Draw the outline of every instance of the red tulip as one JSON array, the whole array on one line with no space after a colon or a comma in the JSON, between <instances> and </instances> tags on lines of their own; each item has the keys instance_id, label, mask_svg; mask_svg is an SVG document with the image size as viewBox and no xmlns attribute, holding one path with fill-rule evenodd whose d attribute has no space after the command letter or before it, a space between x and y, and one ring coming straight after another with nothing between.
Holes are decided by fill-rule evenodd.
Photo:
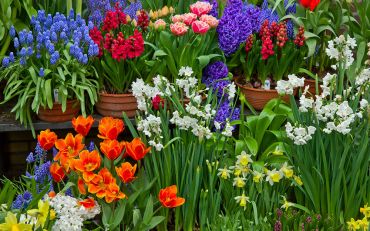
<instances>
[{"instance_id":1,"label":"red tulip","mask_svg":"<svg viewBox=\"0 0 370 231\"><path fill-rule=\"evenodd\" d=\"M300 3L303 7L308 8L312 11L315 9L320 2L320 0L300 0Z\"/></svg>"}]
</instances>

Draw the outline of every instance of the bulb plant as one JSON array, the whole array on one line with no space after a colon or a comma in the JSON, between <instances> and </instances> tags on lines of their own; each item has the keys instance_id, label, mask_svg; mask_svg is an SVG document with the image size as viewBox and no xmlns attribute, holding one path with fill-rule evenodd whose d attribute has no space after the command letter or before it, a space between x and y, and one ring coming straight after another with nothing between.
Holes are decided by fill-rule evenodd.
<instances>
[{"instance_id":1,"label":"bulb plant","mask_svg":"<svg viewBox=\"0 0 370 231\"><path fill-rule=\"evenodd\" d=\"M2 60L1 79L7 81L4 92L4 100L2 104L14 99L18 100L12 110L21 123L31 126L33 133L32 118L32 112L37 114L40 108L53 108L53 103L58 103L62 104L62 110L65 111L67 100L72 99L77 99L80 104L82 114L86 115L88 105L94 105L97 100L97 90L99 86L97 79L98 75L94 68L89 63L89 59L98 55L99 50L89 35L89 24L78 15L75 17L73 10L68 17L58 13L53 16L50 14L46 15L44 11L39 11L37 15L31 19L32 30L22 30L17 33L14 27L11 27L10 32L16 52L11 52Z\"/></svg>"}]
</instances>

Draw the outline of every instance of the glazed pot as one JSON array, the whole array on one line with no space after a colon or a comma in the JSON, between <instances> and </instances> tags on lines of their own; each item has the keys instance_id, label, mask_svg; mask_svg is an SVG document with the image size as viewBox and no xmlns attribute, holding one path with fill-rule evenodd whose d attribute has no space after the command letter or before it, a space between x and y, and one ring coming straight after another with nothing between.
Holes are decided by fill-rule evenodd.
<instances>
[{"instance_id":1,"label":"glazed pot","mask_svg":"<svg viewBox=\"0 0 370 231\"><path fill-rule=\"evenodd\" d=\"M275 98L279 98L279 94L278 94L277 90L273 89L269 90L254 88L249 84L245 85L240 83L240 80L236 80L238 81L235 81L236 85L238 86L248 102L254 109L258 110L262 110L267 103L271 100ZM282 97L282 99L288 103L290 102L289 94ZM296 88L294 91L294 95L296 94L297 90Z\"/></svg>"},{"instance_id":2,"label":"glazed pot","mask_svg":"<svg viewBox=\"0 0 370 231\"><path fill-rule=\"evenodd\" d=\"M65 122L70 121L79 114L80 110L80 103L76 100L67 100L65 113L62 110L62 104L58 103L54 103L52 109L47 108L40 108L37 115L40 120L48 122Z\"/></svg>"},{"instance_id":3,"label":"glazed pot","mask_svg":"<svg viewBox=\"0 0 370 231\"><path fill-rule=\"evenodd\" d=\"M128 117L133 118L131 117L135 117L137 109L138 109L137 104L136 98L131 93L127 94L114 94L102 93L103 92L99 93L100 97L98 103L97 101L96 108L97 112L103 116L109 117L122 118L124 112L126 113Z\"/></svg>"},{"instance_id":4,"label":"glazed pot","mask_svg":"<svg viewBox=\"0 0 370 231\"><path fill-rule=\"evenodd\" d=\"M318 95L322 93L322 87L321 89L320 84L319 82L318 91L319 91L318 94L316 94L316 80L308 78L305 78L304 82L304 86L303 90L306 86L309 86L309 89L308 90L312 95Z\"/></svg>"}]
</instances>

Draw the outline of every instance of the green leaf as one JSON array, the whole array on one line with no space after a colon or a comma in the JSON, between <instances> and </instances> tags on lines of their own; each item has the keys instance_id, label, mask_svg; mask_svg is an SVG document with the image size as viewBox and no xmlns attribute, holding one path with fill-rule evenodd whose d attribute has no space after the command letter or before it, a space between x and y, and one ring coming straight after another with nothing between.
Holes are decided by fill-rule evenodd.
<instances>
[{"instance_id":1,"label":"green leaf","mask_svg":"<svg viewBox=\"0 0 370 231\"><path fill-rule=\"evenodd\" d=\"M154 217L153 217L148 225L148 229L150 230L155 228L156 227L162 222L166 219L165 218L164 216L156 216Z\"/></svg>"},{"instance_id":2,"label":"green leaf","mask_svg":"<svg viewBox=\"0 0 370 231\"><path fill-rule=\"evenodd\" d=\"M256 156L258 152L258 148L259 149L257 141L252 137L244 137L244 141L246 144L248 148L252 155Z\"/></svg>"},{"instance_id":3,"label":"green leaf","mask_svg":"<svg viewBox=\"0 0 370 231\"><path fill-rule=\"evenodd\" d=\"M153 215L153 202L151 194L148 199L145 211L144 210L143 221L144 223L148 224L151 219L151 218Z\"/></svg>"},{"instance_id":4,"label":"green leaf","mask_svg":"<svg viewBox=\"0 0 370 231\"><path fill-rule=\"evenodd\" d=\"M51 109L52 109L53 105L52 88L51 90L51 79L49 79L45 81L45 93L47 102L47 106Z\"/></svg>"}]
</instances>

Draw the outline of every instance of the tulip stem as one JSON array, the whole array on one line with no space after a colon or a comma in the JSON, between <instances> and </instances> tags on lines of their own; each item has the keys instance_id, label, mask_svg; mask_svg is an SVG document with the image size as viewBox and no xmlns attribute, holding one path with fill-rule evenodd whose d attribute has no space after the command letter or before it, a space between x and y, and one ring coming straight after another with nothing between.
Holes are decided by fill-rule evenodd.
<instances>
[{"instance_id":1,"label":"tulip stem","mask_svg":"<svg viewBox=\"0 0 370 231\"><path fill-rule=\"evenodd\" d=\"M153 215L157 214L157 212L159 212L162 207L161 205L160 207L159 207L154 211Z\"/></svg>"},{"instance_id":2,"label":"tulip stem","mask_svg":"<svg viewBox=\"0 0 370 231\"><path fill-rule=\"evenodd\" d=\"M111 160L111 170L113 173L114 167L114 160Z\"/></svg>"}]
</instances>

